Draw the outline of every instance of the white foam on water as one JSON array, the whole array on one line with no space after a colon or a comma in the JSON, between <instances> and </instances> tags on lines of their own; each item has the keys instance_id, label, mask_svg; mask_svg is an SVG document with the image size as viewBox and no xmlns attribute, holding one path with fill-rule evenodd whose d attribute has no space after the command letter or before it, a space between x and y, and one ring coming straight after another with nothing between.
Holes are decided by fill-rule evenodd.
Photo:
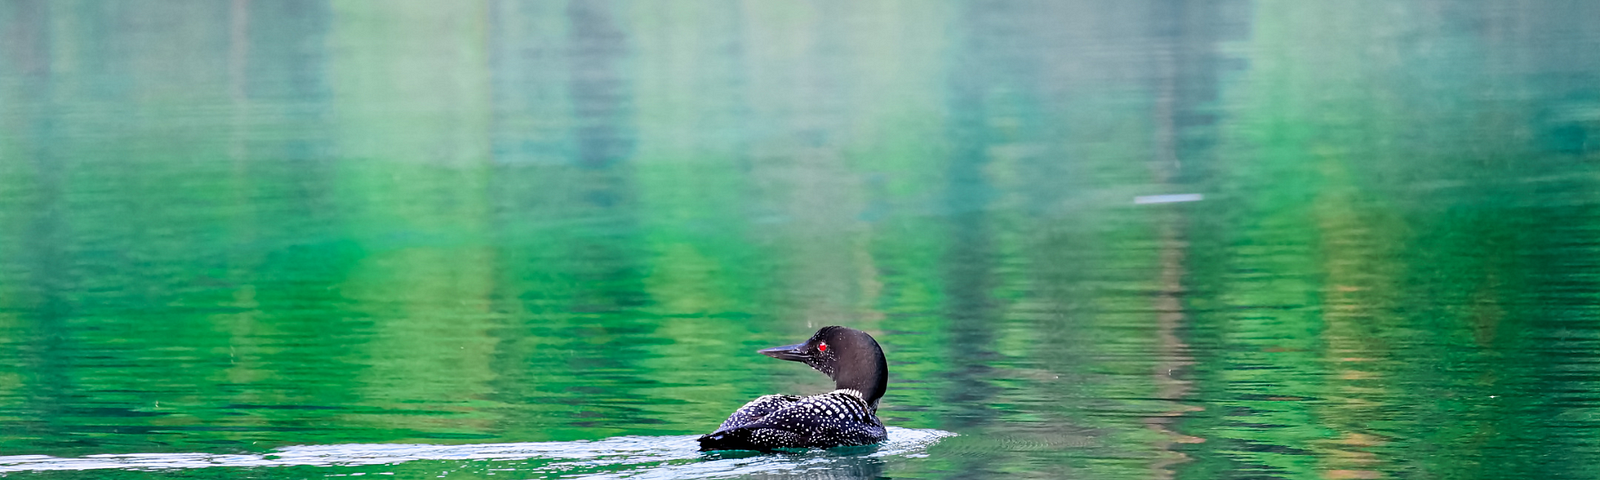
<instances>
[{"instance_id":1,"label":"white foam on water","mask_svg":"<svg viewBox=\"0 0 1600 480\"><path fill-rule=\"evenodd\" d=\"M207 468L262 468L296 466L321 466L325 467L387 465L423 460L450 461L506 461L535 459L548 461L539 465L514 468L517 472L562 476L569 473L575 478L704 478L746 475L767 472L805 472L815 470L871 470L890 458L922 458L927 447L956 434L940 430L887 427L889 440L875 446L774 454L706 454L698 451L697 436L618 437L595 441L484 444L466 445L393 444L357 444L285 447L265 454L155 453L143 454L109 454L67 458L38 455L0 456L0 473L113 469L134 470L161 470Z\"/></svg>"}]
</instances>

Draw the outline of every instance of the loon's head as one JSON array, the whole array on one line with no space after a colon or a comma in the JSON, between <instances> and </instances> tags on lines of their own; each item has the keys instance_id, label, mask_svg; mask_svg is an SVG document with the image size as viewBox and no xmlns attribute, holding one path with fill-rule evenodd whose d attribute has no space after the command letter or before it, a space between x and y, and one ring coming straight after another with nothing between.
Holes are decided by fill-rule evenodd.
<instances>
[{"instance_id":1,"label":"loon's head","mask_svg":"<svg viewBox=\"0 0 1600 480\"><path fill-rule=\"evenodd\" d=\"M887 363L881 348L870 335L862 331L839 326L828 326L818 330L807 342L761 350L758 352L777 359L802 362L827 375L835 380L837 389L855 390L874 410L886 390L888 375Z\"/></svg>"}]
</instances>

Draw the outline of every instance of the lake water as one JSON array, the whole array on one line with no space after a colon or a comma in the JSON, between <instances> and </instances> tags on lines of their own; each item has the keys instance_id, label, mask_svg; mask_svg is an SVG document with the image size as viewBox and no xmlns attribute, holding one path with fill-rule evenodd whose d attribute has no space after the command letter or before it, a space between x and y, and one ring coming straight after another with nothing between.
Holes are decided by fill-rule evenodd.
<instances>
[{"instance_id":1,"label":"lake water","mask_svg":"<svg viewBox=\"0 0 1600 480\"><path fill-rule=\"evenodd\" d=\"M389 474L411 478L640 477L1244 479L1585 478L1600 476L1600 29L1600 1L739 1L7 1L0 4L0 475L21 478L312 478ZM818 393L832 387L822 374L753 351L795 342L832 323L868 330L887 350L892 378L881 412L892 440L876 448L773 455L700 455L692 439L762 393Z\"/></svg>"}]
</instances>

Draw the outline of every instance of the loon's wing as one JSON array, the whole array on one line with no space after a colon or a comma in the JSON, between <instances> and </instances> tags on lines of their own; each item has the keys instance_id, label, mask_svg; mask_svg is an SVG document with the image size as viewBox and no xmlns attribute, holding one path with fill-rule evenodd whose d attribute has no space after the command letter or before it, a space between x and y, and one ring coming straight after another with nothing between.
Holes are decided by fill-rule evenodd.
<instances>
[{"instance_id":1,"label":"loon's wing","mask_svg":"<svg viewBox=\"0 0 1600 480\"><path fill-rule=\"evenodd\" d=\"M793 403L802 397L791 395L767 395L758 398L746 404L734 412L719 426L718 431L744 426L760 420L773 412Z\"/></svg>"},{"instance_id":2,"label":"loon's wing","mask_svg":"<svg viewBox=\"0 0 1600 480\"><path fill-rule=\"evenodd\" d=\"M793 400L750 423L724 428L699 438L701 450L756 450L767 451L778 448L829 448L839 446L868 445L886 440L886 432L880 421L873 415L864 401L854 395L830 393Z\"/></svg>"}]
</instances>

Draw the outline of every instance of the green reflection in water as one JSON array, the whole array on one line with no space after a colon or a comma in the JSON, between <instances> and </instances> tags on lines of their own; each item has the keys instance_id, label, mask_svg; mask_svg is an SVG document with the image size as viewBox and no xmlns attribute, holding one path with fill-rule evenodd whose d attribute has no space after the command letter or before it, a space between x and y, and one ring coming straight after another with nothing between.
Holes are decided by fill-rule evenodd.
<instances>
[{"instance_id":1,"label":"green reflection in water","mask_svg":"<svg viewBox=\"0 0 1600 480\"><path fill-rule=\"evenodd\" d=\"M1600 40L1589 4L1457 6L1422 0L1369 5L1150 1L1100 5L1054 2L824 3L480 1L444 8L424 2L20 2L0 11L0 454L258 453L296 444L553 442L704 433L740 404L763 393L825 391L821 375L755 355L753 349L799 340L821 325L846 324L874 332L889 353L893 380L881 414L890 425L958 432L918 457L817 457L834 476L1210 478L1262 476L1308 478L1595 475L1597 236ZM426 474L547 473L548 458L472 466L430 459L387 470ZM1203 193L1199 203L1135 205L1138 195ZM383 473L378 467L345 467L337 473ZM288 466L267 475L313 475Z\"/></svg>"}]
</instances>

